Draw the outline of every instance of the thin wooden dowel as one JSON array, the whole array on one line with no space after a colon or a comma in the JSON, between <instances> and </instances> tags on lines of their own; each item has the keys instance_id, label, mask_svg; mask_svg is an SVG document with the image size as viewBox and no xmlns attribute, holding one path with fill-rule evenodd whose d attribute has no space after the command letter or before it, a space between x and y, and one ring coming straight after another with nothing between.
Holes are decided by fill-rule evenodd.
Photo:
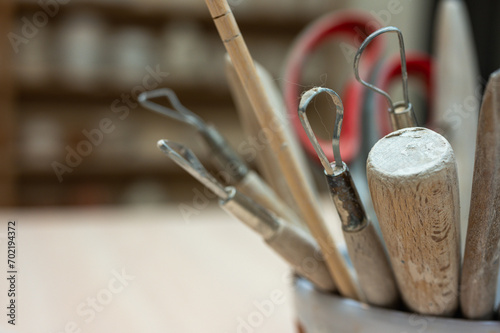
<instances>
[{"instance_id":1,"label":"thin wooden dowel","mask_svg":"<svg viewBox=\"0 0 500 333\"><path fill-rule=\"evenodd\" d=\"M252 59L229 6L225 0L205 0L225 47L233 63L262 128L270 129L273 134L272 138L268 137L269 143L278 158L279 164L301 212L313 236L319 244L329 269L341 294L349 298L360 299L359 291L348 270L345 261L329 233L319 209L317 197L304 175L305 170L302 169L300 164L290 151L283 126L272 107L257 75Z\"/></svg>"}]
</instances>

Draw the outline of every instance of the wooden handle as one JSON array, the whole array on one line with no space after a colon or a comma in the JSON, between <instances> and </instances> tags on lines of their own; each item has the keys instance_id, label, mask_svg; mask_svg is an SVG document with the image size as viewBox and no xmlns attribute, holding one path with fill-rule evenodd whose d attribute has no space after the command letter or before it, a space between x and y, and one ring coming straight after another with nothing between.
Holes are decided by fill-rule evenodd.
<instances>
[{"instance_id":1,"label":"wooden handle","mask_svg":"<svg viewBox=\"0 0 500 333\"><path fill-rule=\"evenodd\" d=\"M253 171L249 171L246 175L235 187L241 192L286 221L300 227L304 227L301 220L296 215L292 209L286 206L270 187L262 180L258 174Z\"/></svg>"},{"instance_id":2,"label":"wooden handle","mask_svg":"<svg viewBox=\"0 0 500 333\"><path fill-rule=\"evenodd\" d=\"M255 114L245 92L242 84L228 55L226 54L225 61L226 65L225 67L226 77L229 83L230 90L239 115L240 122L248 138L248 146L243 147L243 153L250 159L255 159L257 166L263 177L281 199L300 216L300 211L297 207L286 181L280 168L277 157L266 142L263 131L259 124ZM267 81L263 78L268 75L264 68L255 63L259 76L264 83Z\"/></svg>"},{"instance_id":3,"label":"wooden handle","mask_svg":"<svg viewBox=\"0 0 500 333\"><path fill-rule=\"evenodd\" d=\"M367 176L373 203L388 250L398 285L403 299L411 310L422 314L435 315L451 315L456 311L458 304L458 290L460 263L459 223L460 219L459 200L456 165L452 148L442 136L430 130L422 128L406 128L392 133L381 139L370 151L367 162Z\"/></svg>"},{"instance_id":4,"label":"wooden handle","mask_svg":"<svg viewBox=\"0 0 500 333\"><path fill-rule=\"evenodd\" d=\"M255 63L256 71L264 90L265 90L272 108L276 110L275 115L283 125L282 128L291 154L292 154L302 170L307 170L309 167L304 150L299 142L298 137L293 129L281 94L281 90L277 87L276 82L267 70L258 63ZM310 184L314 184L314 180L311 173L302 173L306 181Z\"/></svg>"},{"instance_id":5,"label":"wooden handle","mask_svg":"<svg viewBox=\"0 0 500 333\"><path fill-rule=\"evenodd\" d=\"M333 174L325 173L332 200L336 207L342 224L342 228L349 255L357 275L360 288L364 296L363 300L369 304L385 307L393 307L397 305L399 298L396 282L382 244L372 224L368 218L349 169L346 164L342 162L343 168L335 168Z\"/></svg>"},{"instance_id":6,"label":"wooden handle","mask_svg":"<svg viewBox=\"0 0 500 333\"><path fill-rule=\"evenodd\" d=\"M274 249L277 253L301 275L307 278L319 288L326 291L335 291L336 287L316 243L304 230L291 225L271 214L264 208L246 196L233 189L229 194L227 199L220 201L221 207L231 215L235 217L263 237L270 247Z\"/></svg>"},{"instance_id":7,"label":"wooden handle","mask_svg":"<svg viewBox=\"0 0 500 333\"><path fill-rule=\"evenodd\" d=\"M353 232L344 232L344 236L349 254L357 275L361 289L368 304L384 307L395 307L399 301L399 294L394 275L381 242L371 221L366 227L359 231Z\"/></svg>"},{"instance_id":8,"label":"wooden handle","mask_svg":"<svg viewBox=\"0 0 500 333\"><path fill-rule=\"evenodd\" d=\"M500 210L500 110L500 70L491 75L486 88L479 116L472 193L470 205L470 211L461 284L461 306L464 317L472 319L487 319L492 317L494 309L500 256L500 221L498 217Z\"/></svg>"},{"instance_id":9,"label":"wooden handle","mask_svg":"<svg viewBox=\"0 0 500 333\"><path fill-rule=\"evenodd\" d=\"M276 233L274 237L266 241L270 247L271 247L285 259L294 268L297 273L308 279L312 282L319 288L326 291L335 291L336 287L322 256L319 248L312 238L301 229L283 223L280 228Z\"/></svg>"},{"instance_id":10,"label":"wooden handle","mask_svg":"<svg viewBox=\"0 0 500 333\"><path fill-rule=\"evenodd\" d=\"M336 246L320 213L316 194L308 182L300 163L291 152L283 126L271 105L254 67L252 59L227 2L223 0L205 0L220 36L242 83L261 127L271 131L266 131L266 136L273 151L277 156L280 167L303 217L308 225L311 233L320 246L329 269L341 294L354 299L359 299L359 292L348 270L344 259Z\"/></svg>"}]
</instances>

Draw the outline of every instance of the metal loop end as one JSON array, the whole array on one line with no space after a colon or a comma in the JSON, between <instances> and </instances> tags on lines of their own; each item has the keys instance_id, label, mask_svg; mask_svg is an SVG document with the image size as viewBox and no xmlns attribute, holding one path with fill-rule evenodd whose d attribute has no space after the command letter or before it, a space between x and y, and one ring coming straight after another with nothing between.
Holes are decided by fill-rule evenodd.
<instances>
[{"instance_id":1,"label":"metal loop end","mask_svg":"<svg viewBox=\"0 0 500 333\"><path fill-rule=\"evenodd\" d=\"M173 90L165 88L143 92L138 97L138 102L144 107L160 114L194 126L200 130L204 129L206 125L202 119L191 111L182 105ZM159 97L165 97L173 107L173 109L167 107L151 101L151 99L157 98Z\"/></svg>"},{"instance_id":2,"label":"metal loop end","mask_svg":"<svg viewBox=\"0 0 500 333\"><path fill-rule=\"evenodd\" d=\"M395 110L395 106L391 98L388 93L377 87L367 82L360 78L359 71L359 65L361 56L364 51L370 42L375 38L380 35L384 33L395 32L398 36L400 52L401 63L402 83L404 99L404 103L408 108L410 106L408 90L408 76L406 66L406 62L404 42L402 32L398 28L391 26L382 28L374 32L365 39L359 48L355 56L354 61L354 74L357 80L362 84L368 88L382 95L387 99L390 109L389 109L392 114Z\"/></svg>"},{"instance_id":3,"label":"metal loop end","mask_svg":"<svg viewBox=\"0 0 500 333\"><path fill-rule=\"evenodd\" d=\"M320 87L316 87L307 91L302 95L299 106L298 111L299 118L307 135L315 150L327 174L331 175L335 172L320 145L309 123L306 112L309 104L318 94L325 92L329 94L335 104L336 112L335 123L333 132L332 145L335 162L335 169L343 168L343 164L340 153L339 142L343 118L344 108L341 100L338 94L331 89Z\"/></svg>"}]
</instances>

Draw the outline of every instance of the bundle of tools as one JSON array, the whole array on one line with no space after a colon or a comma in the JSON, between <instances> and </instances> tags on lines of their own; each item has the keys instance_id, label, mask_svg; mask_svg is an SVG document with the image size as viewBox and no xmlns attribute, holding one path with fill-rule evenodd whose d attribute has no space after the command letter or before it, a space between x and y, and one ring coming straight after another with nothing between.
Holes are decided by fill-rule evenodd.
<instances>
[{"instance_id":1,"label":"bundle of tools","mask_svg":"<svg viewBox=\"0 0 500 333\"><path fill-rule=\"evenodd\" d=\"M468 37L458 38L464 29L461 17L463 10L458 3L444 2L439 14L438 37L449 36L449 30L455 31L454 55L450 56L449 46L437 42L437 63L440 67L432 91L434 115L426 117L434 130L418 126L408 89L408 74L420 73L427 80L430 76L430 57L406 55L402 32L396 27L384 27L370 34L359 46L353 60L355 81L349 83L343 95L345 106L337 92L324 87L313 87L299 96L297 81L300 64L326 33L349 33L365 23L363 16L329 15L313 24L301 36L288 60L284 91L285 103L270 76L263 67L253 61L226 0L205 0L228 54L226 61L226 75L246 132L250 135L265 135L268 145L259 153L257 164L263 176L250 169L219 132L181 104L172 90L162 89L141 94L138 101L146 108L193 126L204 140L211 154L228 177L221 181L209 173L189 148L169 140L159 140L158 147L170 158L218 196L222 208L251 228L299 274L314 284L317 289L384 308L405 309L425 315L456 317L460 306L462 315L469 319L489 319L494 316L500 251L500 225L497 214L500 198L496 191L500 183L500 119L500 71L492 74L485 91L480 112L472 110L467 119L450 120L449 104L471 92L469 81L474 80L474 64ZM384 136L369 148L366 160L366 175L375 217L369 218L347 164L363 144L360 139L364 86L374 91L370 105ZM322 165L333 205L339 217L352 269L330 233L327 221L321 212L300 142ZM330 154L329 143L316 137L307 117L308 105L320 94L326 94L332 100L335 117ZM379 71L381 79L374 85L362 79L380 54L382 34L397 34L400 50L398 58ZM400 76L404 100L394 103L387 91L390 81ZM157 97L167 97L172 108L153 102ZM469 75L457 79L454 65ZM361 66L364 51L371 54L365 57L370 66ZM350 132L340 139L343 124ZM467 225L466 240L459 237ZM315 260L314 270L304 263ZM465 248L463 263L461 248Z\"/></svg>"}]
</instances>

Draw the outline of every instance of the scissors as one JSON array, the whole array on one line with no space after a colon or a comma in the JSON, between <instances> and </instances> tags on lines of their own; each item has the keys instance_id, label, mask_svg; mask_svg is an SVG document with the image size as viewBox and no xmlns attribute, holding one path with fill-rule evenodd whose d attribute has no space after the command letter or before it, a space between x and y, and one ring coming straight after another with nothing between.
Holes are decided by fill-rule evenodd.
<instances>
[{"instance_id":1,"label":"scissors","mask_svg":"<svg viewBox=\"0 0 500 333\"><path fill-rule=\"evenodd\" d=\"M285 66L284 85L283 89L288 115L303 147L313 159L318 160L316 152L296 115L300 97L299 85L302 69L309 55L313 53L319 46L335 37L345 37L349 38L353 47L358 47L368 34L367 30L374 27L375 23L380 25L371 15L360 11L346 10L326 15L310 24L299 36L291 48ZM358 156L361 150L367 152L373 142L363 142L362 136L367 134L366 128L362 128L362 119L368 119L362 109L368 108L367 112L374 113L375 121L373 122L377 128L376 134L378 138L390 132L389 118L382 97L378 96L371 100L372 95L366 93L362 85L353 78L347 81L342 92L342 99L345 103L342 137L340 147L344 161L349 164ZM374 77L375 67L380 61L385 44L383 38L373 38L364 48L363 62L358 62L358 70L363 76ZM406 69L409 75L422 77L428 97L431 93L431 58L423 54L414 54L410 52L406 57ZM395 57L384 63L374 81L382 89L387 90L394 81L401 77L401 67L400 60ZM330 149L331 141L318 138L319 145L326 153L328 159L333 160L334 156Z\"/></svg>"}]
</instances>

